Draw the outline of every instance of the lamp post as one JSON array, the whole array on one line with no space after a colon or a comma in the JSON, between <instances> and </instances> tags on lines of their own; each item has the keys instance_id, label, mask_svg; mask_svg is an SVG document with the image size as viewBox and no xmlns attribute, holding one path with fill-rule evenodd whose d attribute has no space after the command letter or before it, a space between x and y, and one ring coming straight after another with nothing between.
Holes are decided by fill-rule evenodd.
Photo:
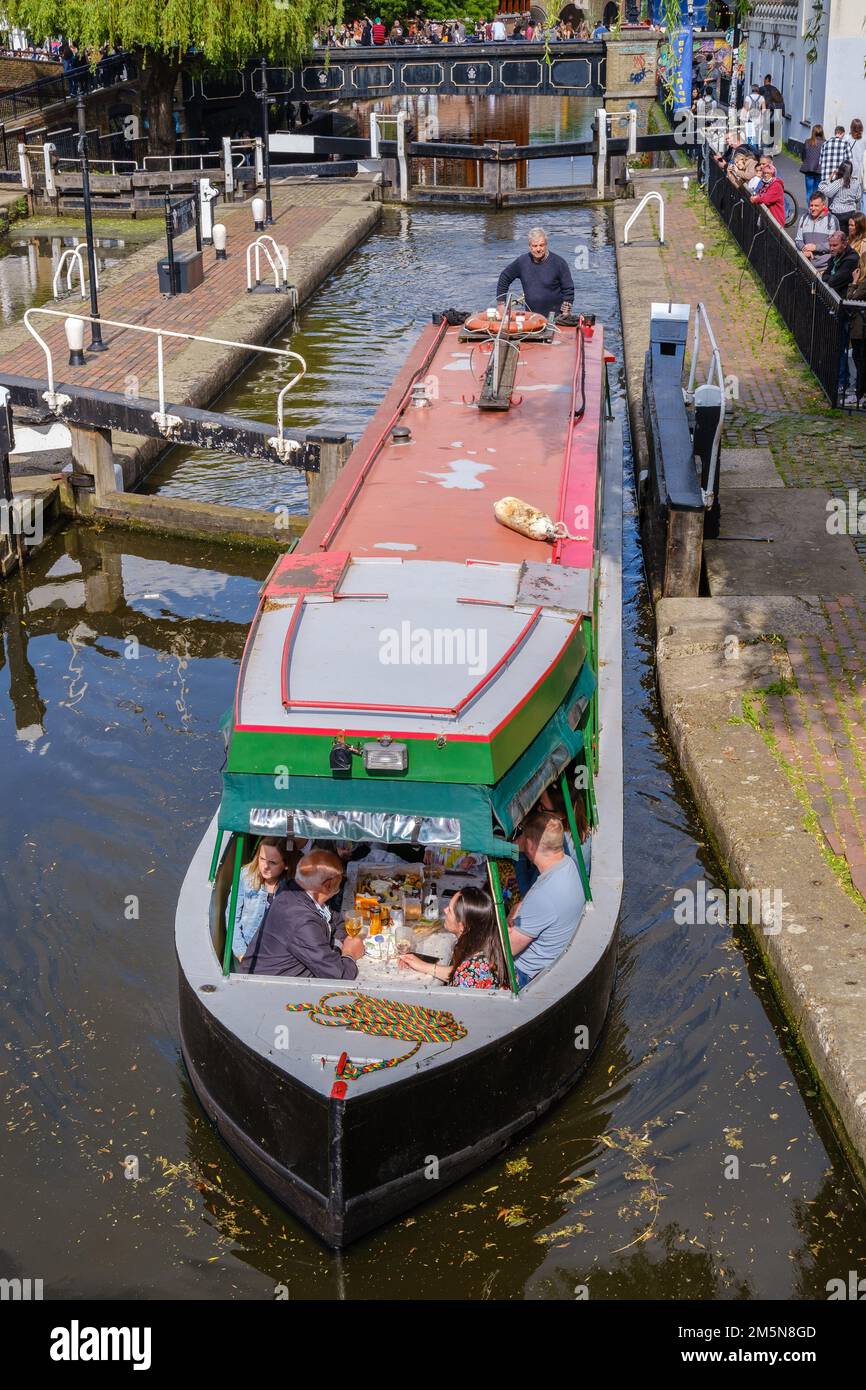
<instances>
[{"instance_id":1,"label":"lamp post","mask_svg":"<svg viewBox=\"0 0 866 1390\"><path fill-rule=\"evenodd\" d=\"M102 341L97 291L96 265L91 202L90 179L87 146L85 104L83 93L79 90L77 95L78 149L82 164L83 195L87 250L88 272L90 295L90 309L92 320L90 350L96 352L107 351L107 345Z\"/></svg>"},{"instance_id":2,"label":"lamp post","mask_svg":"<svg viewBox=\"0 0 866 1390\"><path fill-rule=\"evenodd\" d=\"M268 105L268 92L266 58L262 54L261 63L261 109L263 152L263 157L265 180L266 224L273 225L269 154Z\"/></svg>"}]
</instances>

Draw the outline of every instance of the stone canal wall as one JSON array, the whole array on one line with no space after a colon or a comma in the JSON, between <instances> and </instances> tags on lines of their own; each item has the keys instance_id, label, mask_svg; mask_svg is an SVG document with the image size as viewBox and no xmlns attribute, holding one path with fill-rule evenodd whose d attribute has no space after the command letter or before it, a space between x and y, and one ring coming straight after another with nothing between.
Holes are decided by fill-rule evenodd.
<instances>
[{"instance_id":1,"label":"stone canal wall","mask_svg":"<svg viewBox=\"0 0 866 1390\"><path fill-rule=\"evenodd\" d=\"M821 1098L861 1184L866 1185L866 688L866 537L829 521L866 488L866 417L831 411L784 328L723 226L700 192L676 179L638 176L637 197L653 186L665 196L666 247L658 247L647 221L633 229L634 245L621 246L623 225L635 204L614 207L629 407L637 472L649 466L641 416L641 386L652 301L704 302L720 347L728 388L720 486L722 539L704 544L708 597L655 599L657 676L662 711L676 752L730 884L754 895L728 893L724 919L742 923L759 948L793 1036L809 1063ZM695 884L692 899L694 931L701 931L707 885ZM702 262L694 254L697 241L706 247Z\"/></svg>"}]
</instances>

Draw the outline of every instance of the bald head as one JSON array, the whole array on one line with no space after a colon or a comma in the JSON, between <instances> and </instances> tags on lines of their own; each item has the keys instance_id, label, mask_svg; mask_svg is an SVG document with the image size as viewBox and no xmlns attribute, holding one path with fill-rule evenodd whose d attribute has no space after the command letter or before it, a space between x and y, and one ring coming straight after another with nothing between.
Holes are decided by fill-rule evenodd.
<instances>
[{"instance_id":1,"label":"bald head","mask_svg":"<svg viewBox=\"0 0 866 1390\"><path fill-rule=\"evenodd\" d=\"M317 849L306 855L299 861L295 874L296 883L319 902L324 903L338 892L344 875L344 867L338 856L330 851Z\"/></svg>"}]
</instances>

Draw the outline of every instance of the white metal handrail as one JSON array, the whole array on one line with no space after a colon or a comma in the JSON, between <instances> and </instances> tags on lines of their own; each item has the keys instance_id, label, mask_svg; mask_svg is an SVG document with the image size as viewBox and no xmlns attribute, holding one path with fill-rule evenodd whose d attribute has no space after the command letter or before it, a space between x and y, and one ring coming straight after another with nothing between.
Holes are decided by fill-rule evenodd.
<instances>
[{"instance_id":1,"label":"white metal handrail","mask_svg":"<svg viewBox=\"0 0 866 1390\"><path fill-rule=\"evenodd\" d=\"M628 245L628 233L633 224L650 200L655 199L659 202L659 243L664 245L664 200L660 192L656 190L650 190L643 197L625 224L623 236L623 245Z\"/></svg>"},{"instance_id":2,"label":"white metal handrail","mask_svg":"<svg viewBox=\"0 0 866 1390\"><path fill-rule=\"evenodd\" d=\"M139 166L135 160L116 160L109 157L94 156L88 155L88 163L91 173L97 173L95 166L104 165L110 165L112 177L120 170L124 172L136 172ZM74 157L59 157L54 160L56 166L71 165L80 170L82 166L82 159Z\"/></svg>"},{"instance_id":3,"label":"white metal handrail","mask_svg":"<svg viewBox=\"0 0 866 1390\"><path fill-rule=\"evenodd\" d=\"M198 335L162 328L157 328L83 315L71 316L63 312L42 307L30 307L23 316L24 325L42 349L46 357L48 389L43 398L52 412L57 413L61 407L69 402L70 398L56 392L53 359L50 347L31 322L31 317L36 314L65 320L72 316L86 323L99 323L101 327L116 327L123 330L147 334L157 338L157 367L159 410L151 416L162 433L170 437L172 432L181 422L180 417L166 414L163 339L170 338L240 349L249 352L263 353L300 363L300 368L280 390L277 400L277 435L268 441L279 458L284 461L304 446L297 440L284 438L284 400L286 395L306 373L306 361L301 355L291 350Z\"/></svg>"},{"instance_id":4,"label":"white metal handrail","mask_svg":"<svg viewBox=\"0 0 866 1390\"><path fill-rule=\"evenodd\" d=\"M86 298L84 279L83 253L88 250L88 242L65 248L59 259L52 283L52 297L58 299L60 278L68 259L68 266L66 272L66 293L72 293L72 281L75 265L78 264L80 289L80 298ZM94 261L94 279L96 288L99 288L98 273Z\"/></svg>"},{"instance_id":5,"label":"white metal handrail","mask_svg":"<svg viewBox=\"0 0 866 1390\"><path fill-rule=\"evenodd\" d=\"M152 170L156 172L174 172L174 166L191 163L202 171L206 168L205 161L209 161L207 168L219 168L222 162L221 153L212 151L210 152L192 153L179 155L147 156L143 158L142 165L145 171L159 163L163 168ZM164 167L167 162L167 171Z\"/></svg>"},{"instance_id":6,"label":"white metal handrail","mask_svg":"<svg viewBox=\"0 0 866 1390\"><path fill-rule=\"evenodd\" d=\"M703 386L717 385L719 391L720 411L717 427L714 435L707 478L707 486L703 493L705 506L711 506L715 496L719 449L726 411L726 388L721 356L704 304L698 301L696 308L693 340L688 384L684 391L684 397L689 404L694 402L697 367L701 344L701 324L703 320L710 349L710 363Z\"/></svg>"},{"instance_id":7,"label":"white metal handrail","mask_svg":"<svg viewBox=\"0 0 866 1390\"><path fill-rule=\"evenodd\" d=\"M255 288L261 284L261 269L260 254L263 253L274 274L276 291L280 292L287 287L287 266L281 249L270 234L262 234L246 247L246 261L247 291L251 293L254 287L252 279L252 257L255 252ZM270 247L273 247L273 256Z\"/></svg>"}]
</instances>

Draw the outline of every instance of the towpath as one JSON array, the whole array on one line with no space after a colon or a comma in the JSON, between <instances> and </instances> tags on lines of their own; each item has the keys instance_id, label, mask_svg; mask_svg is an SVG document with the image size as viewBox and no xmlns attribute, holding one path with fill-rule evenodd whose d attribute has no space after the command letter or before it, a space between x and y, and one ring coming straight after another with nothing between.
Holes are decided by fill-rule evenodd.
<instances>
[{"instance_id":1,"label":"towpath","mask_svg":"<svg viewBox=\"0 0 866 1390\"><path fill-rule=\"evenodd\" d=\"M704 547L710 596L698 599L661 599L656 606L659 691L668 726L702 814L732 881L782 901L781 922L753 926L786 1013L814 1067L829 1112L862 1179L866 1174L866 694L866 412L832 410L722 222L694 184L685 192L680 179L645 177L636 191L656 187L665 196L665 248L653 243L645 222L634 246L621 247L622 229L632 203L614 209L630 409L638 458L644 446L639 404L652 301L704 302L719 345L730 392L721 477L722 539Z\"/></svg>"},{"instance_id":2,"label":"towpath","mask_svg":"<svg viewBox=\"0 0 866 1390\"><path fill-rule=\"evenodd\" d=\"M166 254L164 235L149 242L104 276L98 299L101 318L246 343L266 344L290 318L288 295L246 293L246 249L257 237L249 203L218 205L217 217L228 229L228 257L217 262L213 248L204 247L205 282L189 294L168 297L160 293L155 263ZM354 179L289 182L273 187L274 225L265 229L286 252L289 283L295 285L302 303L375 226L381 213L372 178L363 176ZM86 366L70 369L62 322L37 315L34 325L52 349L57 380L109 391L135 391L146 397L156 397L156 338L112 327L102 330L108 352L88 355ZM208 407L250 358L249 352L165 339L166 399L176 403ZM0 373L45 377L45 354L20 322L0 334ZM161 442L116 435L112 441L118 458L122 460L126 485L131 486L158 450ZM77 298L52 307L88 313L88 303ZM195 246L191 231L176 243L179 251Z\"/></svg>"}]
</instances>

